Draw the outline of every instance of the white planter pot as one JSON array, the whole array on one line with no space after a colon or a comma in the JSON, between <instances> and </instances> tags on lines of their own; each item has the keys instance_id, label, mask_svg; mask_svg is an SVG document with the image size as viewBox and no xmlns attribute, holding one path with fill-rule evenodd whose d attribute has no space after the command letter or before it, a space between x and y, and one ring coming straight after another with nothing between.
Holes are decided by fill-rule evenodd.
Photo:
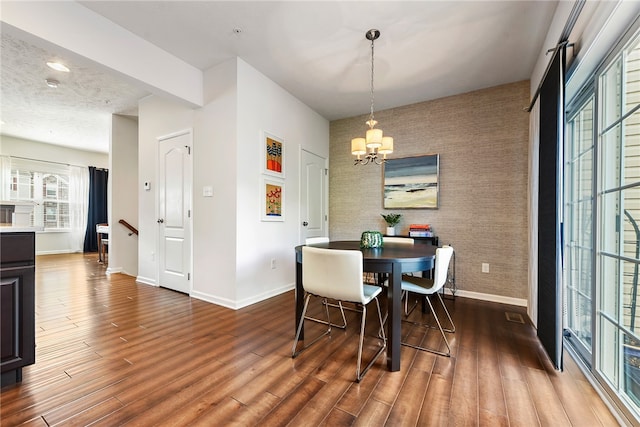
<instances>
[{"instance_id":1,"label":"white planter pot","mask_svg":"<svg viewBox=\"0 0 640 427\"><path fill-rule=\"evenodd\" d=\"M386 231L386 235L389 236L395 236L395 227L387 227Z\"/></svg>"}]
</instances>

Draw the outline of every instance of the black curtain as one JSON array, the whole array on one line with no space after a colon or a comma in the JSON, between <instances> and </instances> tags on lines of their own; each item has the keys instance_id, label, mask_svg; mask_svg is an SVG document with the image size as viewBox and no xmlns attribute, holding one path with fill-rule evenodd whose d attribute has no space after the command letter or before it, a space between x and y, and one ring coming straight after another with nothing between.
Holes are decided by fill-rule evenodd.
<instances>
[{"instance_id":1,"label":"black curtain","mask_svg":"<svg viewBox=\"0 0 640 427\"><path fill-rule=\"evenodd\" d=\"M540 105L539 154L538 244L538 336L556 369L562 370L562 220L561 216L562 164L563 135L564 131L564 78L565 48L562 44L557 50L541 87L539 100Z\"/></svg>"},{"instance_id":2,"label":"black curtain","mask_svg":"<svg viewBox=\"0 0 640 427\"><path fill-rule=\"evenodd\" d=\"M107 223L107 192L108 170L89 166L89 192L88 215L88 219L84 242L84 252L98 252L97 243L96 224L103 223Z\"/></svg>"}]
</instances>

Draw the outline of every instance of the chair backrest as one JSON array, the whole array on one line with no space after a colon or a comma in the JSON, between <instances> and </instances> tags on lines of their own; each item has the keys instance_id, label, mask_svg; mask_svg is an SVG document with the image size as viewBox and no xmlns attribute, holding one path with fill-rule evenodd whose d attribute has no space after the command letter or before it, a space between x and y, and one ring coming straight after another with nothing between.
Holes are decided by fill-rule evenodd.
<instances>
[{"instance_id":1,"label":"chair backrest","mask_svg":"<svg viewBox=\"0 0 640 427\"><path fill-rule=\"evenodd\" d=\"M448 267L454 251L451 246L445 246L436 249L433 287L436 292L442 288L446 282L448 271Z\"/></svg>"},{"instance_id":2,"label":"chair backrest","mask_svg":"<svg viewBox=\"0 0 640 427\"><path fill-rule=\"evenodd\" d=\"M322 243L326 243L330 242L329 237L310 237L305 239L305 243L306 245L310 245Z\"/></svg>"},{"instance_id":3,"label":"chair backrest","mask_svg":"<svg viewBox=\"0 0 640 427\"><path fill-rule=\"evenodd\" d=\"M319 248L311 246L303 246L302 251L303 286L306 291L315 295L345 301L364 303L363 279L363 259L362 252L358 250L343 250Z\"/></svg>"},{"instance_id":4,"label":"chair backrest","mask_svg":"<svg viewBox=\"0 0 640 427\"><path fill-rule=\"evenodd\" d=\"M414 244L414 240L413 238L401 237L395 237L383 236L383 242L386 243L395 243L410 244Z\"/></svg>"}]
</instances>

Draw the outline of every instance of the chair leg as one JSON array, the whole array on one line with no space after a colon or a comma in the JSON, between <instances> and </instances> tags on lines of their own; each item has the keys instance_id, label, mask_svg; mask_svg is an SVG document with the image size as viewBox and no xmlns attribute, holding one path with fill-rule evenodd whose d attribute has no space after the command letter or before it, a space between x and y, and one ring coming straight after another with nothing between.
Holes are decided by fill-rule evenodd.
<instances>
[{"instance_id":1,"label":"chair leg","mask_svg":"<svg viewBox=\"0 0 640 427\"><path fill-rule=\"evenodd\" d=\"M448 310L441 295L439 293L435 293L440 301L446 315L451 326L451 328L447 329L448 328L444 328L442 329L446 332L452 333L455 333L455 326Z\"/></svg>"},{"instance_id":2,"label":"chair leg","mask_svg":"<svg viewBox=\"0 0 640 427\"><path fill-rule=\"evenodd\" d=\"M320 339L326 335L329 335L331 332L331 325L329 317L328 308L325 303L325 307L327 318L327 322L328 328L325 332L314 339L308 344L304 345L301 349L297 351L297 346L303 325L303 323L306 317L306 313L310 300L311 294L307 294L299 325L297 330L292 349L292 358L296 357L303 351L308 348ZM323 300L326 301L326 299Z\"/></svg>"},{"instance_id":3,"label":"chair leg","mask_svg":"<svg viewBox=\"0 0 640 427\"><path fill-rule=\"evenodd\" d=\"M332 325L335 327L342 328L340 329L345 329L347 324L345 315L344 310L359 311L349 307L343 306L342 301L338 301L338 303L337 304L327 303L328 306L339 308L342 316L343 324L341 325Z\"/></svg>"},{"instance_id":4,"label":"chair leg","mask_svg":"<svg viewBox=\"0 0 640 427\"><path fill-rule=\"evenodd\" d=\"M382 352L386 349L386 337L384 331L384 327L382 315L378 299L375 298L380 326L380 332L382 336L382 345L365 368L361 372L361 363L365 329L366 313L366 306L363 306L361 325L358 354L358 359L356 373L356 382L360 382L361 380L367 372L373 365Z\"/></svg>"},{"instance_id":5,"label":"chair leg","mask_svg":"<svg viewBox=\"0 0 640 427\"><path fill-rule=\"evenodd\" d=\"M403 291L403 295L405 299L405 317L408 317L413 311L417 305L418 303L418 301L415 302L413 306L409 311L408 306L408 300L410 293L407 291Z\"/></svg>"},{"instance_id":6,"label":"chair leg","mask_svg":"<svg viewBox=\"0 0 640 427\"><path fill-rule=\"evenodd\" d=\"M435 320L436 320L437 326L440 332L445 344L447 348L447 352L442 352L438 350L419 346L403 342L401 343L402 345L433 353L444 356L449 357L451 356L451 349L448 341L445 334L445 331L442 327L438 317L432 304L429 298L426 297L427 302ZM445 305L445 312L450 321L451 319ZM441 299L441 301L444 307L444 304ZM418 324L413 322L409 323ZM451 322L452 325L454 324ZM455 329L452 330L455 331Z\"/></svg>"},{"instance_id":7,"label":"chair leg","mask_svg":"<svg viewBox=\"0 0 640 427\"><path fill-rule=\"evenodd\" d=\"M345 307L342 306L342 302L340 301L336 304L329 303L323 298L323 304L325 307L328 306L339 308L341 313L343 323L340 325L332 323L331 322L331 326L342 329L346 329L347 325L346 319L344 311ZM324 324L328 324L326 320L319 319L312 317L306 317L306 319L319 323Z\"/></svg>"},{"instance_id":8,"label":"chair leg","mask_svg":"<svg viewBox=\"0 0 640 427\"><path fill-rule=\"evenodd\" d=\"M356 377L358 381L361 379L360 373L362 355L362 351L364 338L366 319L366 312L367 314L366 306L363 306L362 310L361 325L360 331L357 363L356 372Z\"/></svg>"}]
</instances>

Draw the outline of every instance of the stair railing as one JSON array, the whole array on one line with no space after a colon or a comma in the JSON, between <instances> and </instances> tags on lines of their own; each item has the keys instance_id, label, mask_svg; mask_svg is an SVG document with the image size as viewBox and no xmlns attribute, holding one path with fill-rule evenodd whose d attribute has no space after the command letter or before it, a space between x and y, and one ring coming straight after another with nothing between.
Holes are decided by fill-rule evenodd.
<instances>
[{"instance_id":1,"label":"stair railing","mask_svg":"<svg viewBox=\"0 0 640 427\"><path fill-rule=\"evenodd\" d=\"M128 234L129 236L134 235L132 234L138 235L138 230L123 219L119 219L121 220L117 221L130 231Z\"/></svg>"}]
</instances>

